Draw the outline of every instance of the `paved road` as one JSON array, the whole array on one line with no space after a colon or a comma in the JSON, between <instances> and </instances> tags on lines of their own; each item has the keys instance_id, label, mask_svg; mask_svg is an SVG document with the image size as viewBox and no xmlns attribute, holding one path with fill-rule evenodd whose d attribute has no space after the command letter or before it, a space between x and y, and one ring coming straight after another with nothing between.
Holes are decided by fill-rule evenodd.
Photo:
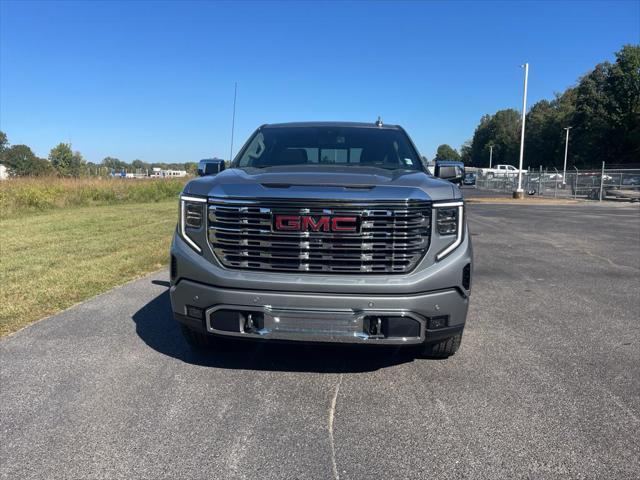
<instances>
[{"instance_id":1,"label":"paved road","mask_svg":"<svg viewBox=\"0 0 640 480\"><path fill-rule=\"evenodd\" d=\"M325 347L234 345L216 355L196 355L187 348L170 316L165 272L133 282L32 326L0 341L1 376L0 405L0 477L8 479L35 478L147 478L151 479L278 478L360 479L365 478L640 478L640 213L636 207L471 205L470 226L475 244L476 272L470 317L460 352L446 361L415 360L405 352Z\"/></svg>"}]
</instances>

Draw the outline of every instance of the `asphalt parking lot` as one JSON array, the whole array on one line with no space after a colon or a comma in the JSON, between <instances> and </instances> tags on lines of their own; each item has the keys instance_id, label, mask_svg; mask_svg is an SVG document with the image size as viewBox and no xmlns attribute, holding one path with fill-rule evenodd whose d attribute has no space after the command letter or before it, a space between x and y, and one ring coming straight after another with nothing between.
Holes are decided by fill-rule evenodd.
<instances>
[{"instance_id":1,"label":"asphalt parking lot","mask_svg":"<svg viewBox=\"0 0 640 480\"><path fill-rule=\"evenodd\" d=\"M200 479L223 478L387 478L640 478L640 209L632 205L533 206L471 204L468 213L476 260L471 308L461 350L451 359L440 361L416 359L405 350L238 344L208 355L191 353L170 317L166 271L140 279L38 323L0 341L0 474L2 478L171 478Z\"/></svg>"}]
</instances>

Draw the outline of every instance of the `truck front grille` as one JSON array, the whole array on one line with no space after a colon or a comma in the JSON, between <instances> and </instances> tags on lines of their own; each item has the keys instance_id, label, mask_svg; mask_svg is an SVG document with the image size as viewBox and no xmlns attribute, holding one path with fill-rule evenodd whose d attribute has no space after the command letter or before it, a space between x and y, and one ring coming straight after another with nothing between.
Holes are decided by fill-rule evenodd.
<instances>
[{"instance_id":1,"label":"truck front grille","mask_svg":"<svg viewBox=\"0 0 640 480\"><path fill-rule=\"evenodd\" d=\"M208 208L208 239L215 255L225 267L235 269L331 273L406 273L412 270L425 254L429 246L431 225L431 204L427 202L387 203L374 203L368 204L298 201L210 201ZM323 217L356 217L359 231L352 233L324 231L274 231L274 215L297 216L301 215L314 218L314 223Z\"/></svg>"}]
</instances>

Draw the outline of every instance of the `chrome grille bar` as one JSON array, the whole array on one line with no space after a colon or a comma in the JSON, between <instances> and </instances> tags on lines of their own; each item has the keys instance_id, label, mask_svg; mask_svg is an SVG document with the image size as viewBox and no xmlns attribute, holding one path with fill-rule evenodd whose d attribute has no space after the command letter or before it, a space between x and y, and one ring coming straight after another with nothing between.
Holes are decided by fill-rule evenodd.
<instances>
[{"instance_id":1,"label":"chrome grille bar","mask_svg":"<svg viewBox=\"0 0 640 480\"><path fill-rule=\"evenodd\" d=\"M227 268L276 271L334 273L406 273L412 270L425 254L429 246L431 227L431 204L427 202L357 204L331 202L325 206L320 202L300 201L301 206L292 206L292 202L270 201L247 201L210 199L208 207L208 237L212 250L221 263ZM273 231L272 226L274 214L282 215L339 216L357 216L361 221L360 232L354 233Z\"/></svg>"}]
</instances>

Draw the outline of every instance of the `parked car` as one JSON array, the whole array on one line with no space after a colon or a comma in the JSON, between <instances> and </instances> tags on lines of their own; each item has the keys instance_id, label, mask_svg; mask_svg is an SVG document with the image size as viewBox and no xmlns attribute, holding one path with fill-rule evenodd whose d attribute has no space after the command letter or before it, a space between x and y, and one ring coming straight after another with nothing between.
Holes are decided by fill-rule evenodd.
<instances>
[{"instance_id":1,"label":"parked car","mask_svg":"<svg viewBox=\"0 0 640 480\"><path fill-rule=\"evenodd\" d=\"M465 175L463 181L463 185L472 186L476 186L476 177L475 173L474 173L468 172L470 173L465 173Z\"/></svg>"},{"instance_id":2,"label":"parked car","mask_svg":"<svg viewBox=\"0 0 640 480\"><path fill-rule=\"evenodd\" d=\"M543 173L541 176L538 172L530 172L526 178L526 181L528 185L542 188L551 188L564 189L566 185L563 181L563 175L559 173Z\"/></svg>"},{"instance_id":3,"label":"parked car","mask_svg":"<svg viewBox=\"0 0 640 480\"><path fill-rule=\"evenodd\" d=\"M264 125L256 130L239 152L229 168L214 176L203 176L187 183L180 197L179 224L171 246L170 291L172 309L187 342L195 348L210 347L226 337L263 340L419 346L426 357L446 357L455 353L461 342L468 309L472 271L472 247L466 221L464 201L458 186L447 181L458 177L457 166L440 164L437 179L425 172L418 151L402 127L371 123L318 122Z\"/></svg>"},{"instance_id":4,"label":"parked car","mask_svg":"<svg viewBox=\"0 0 640 480\"><path fill-rule=\"evenodd\" d=\"M595 199L599 198L601 179L602 177L603 191L616 185L613 181L613 177L609 175L593 172L586 173L580 173L577 178L571 182L567 182L567 184L571 183L572 195L584 195L591 199Z\"/></svg>"},{"instance_id":5,"label":"parked car","mask_svg":"<svg viewBox=\"0 0 640 480\"><path fill-rule=\"evenodd\" d=\"M500 164L492 168L481 168L480 170L482 175L487 177L489 179L496 177L514 177L518 175L518 172L527 173L527 170L520 170L515 167L511 165Z\"/></svg>"},{"instance_id":6,"label":"parked car","mask_svg":"<svg viewBox=\"0 0 640 480\"><path fill-rule=\"evenodd\" d=\"M640 185L640 175L623 175L622 181L622 185L632 186L636 186Z\"/></svg>"}]
</instances>

